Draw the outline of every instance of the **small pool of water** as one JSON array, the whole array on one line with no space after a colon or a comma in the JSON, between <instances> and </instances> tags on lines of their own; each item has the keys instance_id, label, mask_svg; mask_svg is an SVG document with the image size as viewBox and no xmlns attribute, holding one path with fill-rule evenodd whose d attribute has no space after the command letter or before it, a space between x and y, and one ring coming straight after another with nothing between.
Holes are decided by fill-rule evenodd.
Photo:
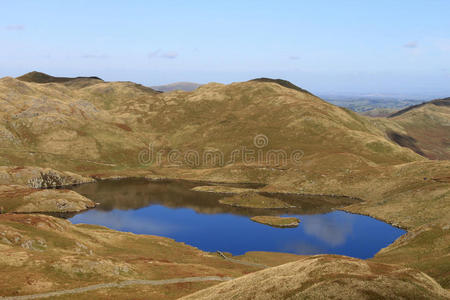
<instances>
[{"instance_id":1,"label":"small pool of water","mask_svg":"<svg viewBox=\"0 0 450 300\"><path fill-rule=\"evenodd\" d=\"M97 208L80 213L70 218L73 223L82 223L102 225L113 229L141 234L149 234L169 237L206 251L223 251L238 255L251 251L264 251L285 252L297 254L340 254L360 258L369 258L406 232L388 224L366 216L352 214L332 209L350 200L333 198L315 197L285 196L283 200L298 207L291 209L248 209L232 207L218 203L218 199L228 195L191 191L191 188L199 184L184 182L150 182L143 180L128 180L106 181L73 187L74 190L101 204ZM297 228L276 228L253 222L249 218L258 215L272 215L295 216L302 221Z\"/></svg>"}]
</instances>

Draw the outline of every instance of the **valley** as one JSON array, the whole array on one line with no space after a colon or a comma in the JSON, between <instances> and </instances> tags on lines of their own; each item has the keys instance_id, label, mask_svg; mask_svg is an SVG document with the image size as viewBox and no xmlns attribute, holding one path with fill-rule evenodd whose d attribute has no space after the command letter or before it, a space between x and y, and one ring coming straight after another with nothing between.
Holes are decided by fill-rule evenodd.
<instances>
[{"instance_id":1,"label":"valley","mask_svg":"<svg viewBox=\"0 0 450 300\"><path fill-rule=\"evenodd\" d=\"M119 288L107 287L88 293L77 294L77 298L125 298L132 289L136 299L178 298L203 289L192 298L218 299L230 284L237 286L230 296L250 299L252 282L279 276L292 277L293 284L275 292L269 288L280 283L271 280L262 295L319 295L318 286L345 297L341 292L352 285L353 296L365 293L382 297L387 287L397 286L398 295L448 299L450 286L450 162L448 158L448 106L428 103L387 118L370 118L331 104L289 82L265 78L229 84L207 83L192 91L159 92L132 82L108 82L96 77L61 78L34 72L17 78L7 77L0 79L0 221L0 274L11 279L0 283L1 296L31 295L112 282L217 276L234 280L217 285L217 281L174 283L177 287L142 285ZM342 229L346 217L352 219L362 238L367 232L362 224L378 224L371 234L387 238L366 252L338 251L332 247L315 251L287 251L273 246L270 241L296 239L286 233L335 218L327 228ZM171 223L181 226L192 223L201 228L209 226L222 234L217 236L218 243L211 246L212 237L202 233L208 247L198 241L202 234L191 234L187 240L160 230L151 231L149 223L126 224L136 217L131 212L179 222L185 218L187 223ZM298 228L274 228L250 221L249 217L295 215L301 221ZM227 251L226 246L238 231L259 237ZM235 259L271 267L265 269L226 260L216 254L217 249ZM305 270L318 276L297 277L292 271ZM71 214L69 220L41 213ZM327 279L328 269L341 276ZM123 220L124 224L114 224L114 214ZM263 235L273 236L264 243ZM349 278L359 278L355 284ZM220 198L229 204L220 204Z\"/></svg>"}]
</instances>

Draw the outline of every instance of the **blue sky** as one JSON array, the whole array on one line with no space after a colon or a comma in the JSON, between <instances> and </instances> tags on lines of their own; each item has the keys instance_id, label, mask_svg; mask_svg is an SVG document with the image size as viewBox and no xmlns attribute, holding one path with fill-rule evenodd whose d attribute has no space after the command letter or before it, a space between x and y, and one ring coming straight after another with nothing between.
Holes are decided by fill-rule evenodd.
<instances>
[{"instance_id":1,"label":"blue sky","mask_svg":"<svg viewBox=\"0 0 450 300\"><path fill-rule=\"evenodd\" d=\"M386 94L450 96L450 1L429 0L417 1L250 1L130 1L24 1L1 0L0 5L0 76L17 76L32 70L37 70L59 76L95 75L107 80L129 80L149 85L180 81L209 82L213 81L227 83L265 76L286 79L317 94Z\"/></svg>"}]
</instances>

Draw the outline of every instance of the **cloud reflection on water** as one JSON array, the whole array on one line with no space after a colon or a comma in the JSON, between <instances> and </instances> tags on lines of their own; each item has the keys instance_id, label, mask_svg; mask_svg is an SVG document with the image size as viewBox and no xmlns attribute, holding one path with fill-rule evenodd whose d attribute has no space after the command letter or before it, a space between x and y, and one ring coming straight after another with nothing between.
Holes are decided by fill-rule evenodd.
<instances>
[{"instance_id":1,"label":"cloud reflection on water","mask_svg":"<svg viewBox=\"0 0 450 300\"><path fill-rule=\"evenodd\" d=\"M123 211L115 210L108 212L96 210L92 210L83 214L75 216L71 221L75 223L85 223L92 224L94 219L96 224L120 231L127 231L135 233L141 233L159 235L166 235L171 234L179 230L177 227L172 224L164 222L152 220L134 215L132 211Z\"/></svg>"},{"instance_id":2,"label":"cloud reflection on water","mask_svg":"<svg viewBox=\"0 0 450 300\"><path fill-rule=\"evenodd\" d=\"M327 217L321 216L320 215L304 216L302 227L303 227L305 233L314 236L324 242L332 246L339 246L345 244L347 238L353 231L353 220L352 215L343 212L340 214L327 214Z\"/></svg>"}]
</instances>

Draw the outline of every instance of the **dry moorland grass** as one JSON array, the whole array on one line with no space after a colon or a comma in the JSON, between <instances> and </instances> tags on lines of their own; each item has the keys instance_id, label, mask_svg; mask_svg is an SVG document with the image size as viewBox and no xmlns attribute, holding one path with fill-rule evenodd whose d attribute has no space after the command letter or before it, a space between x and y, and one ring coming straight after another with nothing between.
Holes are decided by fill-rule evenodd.
<instances>
[{"instance_id":1,"label":"dry moorland grass","mask_svg":"<svg viewBox=\"0 0 450 300\"><path fill-rule=\"evenodd\" d=\"M432 279L423 273L403 267L360 260L341 256L329 255L320 255L301 258L296 261L250 274L197 292L181 299L315 299L328 299L331 295L335 299L448 299L450 294Z\"/></svg>"},{"instance_id":2,"label":"dry moorland grass","mask_svg":"<svg viewBox=\"0 0 450 300\"><path fill-rule=\"evenodd\" d=\"M391 119L405 129L406 135L412 138L412 143L423 152L425 156L431 159L435 159L450 160L450 154L450 99L447 98L448 106L438 106L431 103L425 105L421 107L407 112Z\"/></svg>"},{"instance_id":3,"label":"dry moorland grass","mask_svg":"<svg viewBox=\"0 0 450 300\"><path fill-rule=\"evenodd\" d=\"M0 214L0 277L10 279L0 281L0 288L2 296L22 295L69 289L106 282L114 282L133 279L164 279L203 276L237 277L258 270L258 268L229 262L214 254L201 251L196 248L180 243L168 238L119 232L102 227L89 225L72 225L69 221L44 215ZM152 300L164 297L172 298L186 294L216 283L214 282L182 285L183 289L177 290L172 287L150 288L151 293L146 296L144 292L150 290L145 286L141 292L136 291L133 297L146 299L150 295ZM117 297L130 298L120 289L112 289L107 295L116 299ZM272 262L279 255L276 253L267 254ZM286 262L286 257L282 254L278 264ZM292 261L299 256L291 255L288 260Z\"/></svg>"}]
</instances>

